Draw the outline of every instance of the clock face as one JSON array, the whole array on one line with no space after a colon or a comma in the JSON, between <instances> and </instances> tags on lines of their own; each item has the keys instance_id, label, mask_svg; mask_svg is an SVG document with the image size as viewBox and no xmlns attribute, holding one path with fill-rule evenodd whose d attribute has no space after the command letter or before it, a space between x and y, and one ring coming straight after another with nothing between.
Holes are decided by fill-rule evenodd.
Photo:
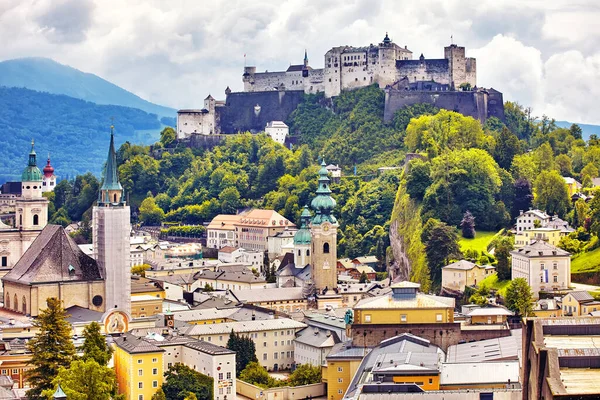
<instances>
[{"instance_id":1,"label":"clock face","mask_svg":"<svg viewBox=\"0 0 600 400\"><path fill-rule=\"evenodd\" d=\"M326 223L326 224L323 225L323 230L324 232L328 232L330 228L330 225Z\"/></svg>"}]
</instances>

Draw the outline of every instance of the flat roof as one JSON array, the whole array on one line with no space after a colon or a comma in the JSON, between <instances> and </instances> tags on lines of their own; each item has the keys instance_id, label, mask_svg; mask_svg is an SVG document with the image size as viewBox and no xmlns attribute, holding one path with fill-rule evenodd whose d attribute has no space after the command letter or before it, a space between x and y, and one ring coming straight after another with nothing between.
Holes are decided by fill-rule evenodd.
<instances>
[{"instance_id":1,"label":"flat roof","mask_svg":"<svg viewBox=\"0 0 600 400\"><path fill-rule=\"evenodd\" d=\"M253 332L272 330L297 329L304 328L308 325L286 318L277 318L279 319L250 321L244 321L202 325L195 325L184 333L189 336L198 336L218 334L228 334L233 330L238 333Z\"/></svg>"},{"instance_id":2,"label":"flat roof","mask_svg":"<svg viewBox=\"0 0 600 400\"><path fill-rule=\"evenodd\" d=\"M453 363L485 362L512 359L519 359L521 355L522 329L511 330L511 336L503 337L453 345L448 346L446 362Z\"/></svg>"},{"instance_id":3,"label":"flat roof","mask_svg":"<svg viewBox=\"0 0 600 400\"><path fill-rule=\"evenodd\" d=\"M544 335L544 342L547 347L555 348L560 349L579 349L600 348L600 336L582 336L576 335L566 336L558 335L554 336L550 335Z\"/></svg>"},{"instance_id":4,"label":"flat roof","mask_svg":"<svg viewBox=\"0 0 600 400\"><path fill-rule=\"evenodd\" d=\"M561 368L560 373L561 379L564 385L566 392L570 394L595 394L600 393L600 369L576 368Z\"/></svg>"},{"instance_id":5,"label":"flat roof","mask_svg":"<svg viewBox=\"0 0 600 400\"><path fill-rule=\"evenodd\" d=\"M440 369L440 385L473 385L497 383L515 383L519 382L520 372L520 367L518 359L513 361L492 362L456 363L442 363Z\"/></svg>"}]
</instances>

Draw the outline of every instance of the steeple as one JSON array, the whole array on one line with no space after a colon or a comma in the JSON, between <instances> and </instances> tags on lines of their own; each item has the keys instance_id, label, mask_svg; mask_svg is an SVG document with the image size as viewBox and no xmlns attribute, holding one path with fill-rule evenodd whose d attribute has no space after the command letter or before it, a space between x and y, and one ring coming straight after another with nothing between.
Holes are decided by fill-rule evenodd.
<instances>
[{"instance_id":1,"label":"steeple","mask_svg":"<svg viewBox=\"0 0 600 400\"><path fill-rule=\"evenodd\" d=\"M29 154L28 161L28 165L23 172L22 177L22 182L42 182L42 174L40 170L37 166L36 153L34 149L34 141L32 138L31 145L31 150Z\"/></svg>"},{"instance_id":2,"label":"steeple","mask_svg":"<svg viewBox=\"0 0 600 400\"><path fill-rule=\"evenodd\" d=\"M318 188L316 192L317 196L312 200L311 205L312 208L316 213L312 220L312 224L317 225L327 221L333 224L337 223L336 218L331 213L333 209L336 205L336 201L331 196L331 191L329 187L330 178L329 179L325 161L323 160L319 171Z\"/></svg>"},{"instance_id":3,"label":"steeple","mask_svg":"<svg viewBox=\"0 0 600 400\"><path fill-rule=\"evenodd\" d=\"M308 60L307 51L305 48L304 63L304 67L307 67L308 65Z\"/></svg>"},{"instance_id":4,"label":"steeple","mask_svg":"<svg viewBox=\"0 0 600 400\"><path fill-rule=\"evenodd\" d=\"M111 133L108 156L105 168L104 180L100 190L99 199L99 204L109 204L124 203L123 189L118 179L118 175L116 155L114 144L114 127L111 125Z\"/></svg>"},{"instance_id":5,"label":"steeple","mask_svg":"<svg viewBox=\"0 0 600 400\"><path fill-rule=\"evenodd\" d=\"M294 244L307 245L311 243L311 235L309 229L308 229L311 218L311 215L308 206L304 206L304 208L300 218L301 220L301 228L295 233L294 238Z\"/></svg>"},{"instance_id":6,"label":"steeple","mask_svg":"<svg viewBox=\"0 0 600 400\"><path fill-rule=\"evenodd\" d=\"M386 34L383 40L383 44L386 45L386 46L391 44L391 40L388 35L388 32L386 32Z\"/></svg>"}]
</instances>

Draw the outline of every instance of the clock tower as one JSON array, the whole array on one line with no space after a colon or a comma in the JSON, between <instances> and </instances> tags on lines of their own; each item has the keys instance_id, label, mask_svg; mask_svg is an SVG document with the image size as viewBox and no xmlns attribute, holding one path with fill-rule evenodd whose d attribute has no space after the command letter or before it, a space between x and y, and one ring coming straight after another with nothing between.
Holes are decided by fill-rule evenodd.
<instances>
[{"instance_id":1,"label":"clock tower","mask_svg":"<svg viewBox=\"0 0 600 400\"><path fill-rule=\"evenodd\" d=\"M317 297L318 308L324 308L328 305L334 307L341 305L341 298L338 294L337 287L337 233L338 223L332 212L336 204L335 200L331 196L331 191L329 187L330 180L324 159L319 172L318 188L316 192L316 196L311 203L314 214L310 224L312 255L312 279L315 285Z\"/></svg>"}]
</instances>

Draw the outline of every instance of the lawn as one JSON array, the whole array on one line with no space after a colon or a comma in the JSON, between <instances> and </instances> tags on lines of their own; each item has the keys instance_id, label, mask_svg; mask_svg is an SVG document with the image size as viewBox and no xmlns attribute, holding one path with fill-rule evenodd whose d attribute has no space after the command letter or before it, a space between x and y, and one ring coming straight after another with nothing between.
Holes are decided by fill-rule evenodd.
<instances>
[{"instance_id":1,"label":"lawn","mask_svg":"<svg viewBox=\"0 0 600 400\"><path fill-rule=\"evenodd\" d=\"M572 259L571 266L571 273L600 272L600 248L595 249L595 250L577 255Z\"/></svg>"},{"instance_id":2,"label":"lawn","mask_svg":"<svg viewBox=\"0 0 600 400\"><path fill-rule=\"evenodd\" d=\"M469 249L475 250L481 253L485 250L487 253L487 247L489 244L498 233L493 231L492 232L484 231L477 231L475 238L471 239L460 238L459 243L460 248L463 252Z\"/></svg>"},{"instance_id":3,"label":"lawn","mask_svg":"<svg viewBox=\"0 0 600 400\"><path fill-rule=\"evenodd\" d=\"M498 277L495 273L489 276L479 283L479 287L483 286L483 285L487 286L491 289L495 289L503 298L505 298L506 290L511 281L512 280L498 281Z\"/></svg>"}]
</instances>

